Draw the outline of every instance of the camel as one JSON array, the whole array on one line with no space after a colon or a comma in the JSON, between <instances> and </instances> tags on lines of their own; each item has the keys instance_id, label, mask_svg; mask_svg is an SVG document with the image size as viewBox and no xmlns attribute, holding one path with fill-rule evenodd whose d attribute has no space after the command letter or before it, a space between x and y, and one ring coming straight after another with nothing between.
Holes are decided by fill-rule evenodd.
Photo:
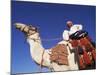
<instances>
[{"instance_id":1,"label":"camel","mask_svg":"<svg viewBox=\"0 0 100 75\"><path fill-rule=\"evenodd\" d=\"M75 70L79 70L78 65L78 63L75 63L74 59L75 61L74 54L76 53L71 53L69 47L66 46L66 47L68 50L69 55L68 56L69 65L60 65L54 62L51 63L50 57L51 51L52 48L48 49L45 49L42 45L41 39L39 35L39 33L36 27L30 26L25 24L19 23L15 23L16 28L20 30L21 32L25 33L25 34L27 38L27 43L29 44L30 48L30 54L32 58L32 60L33 60L38 64L42 66L44 66L50 69L50 71L66 71ZM56 44L69 44L70 48L73 49L73 48L70 43L70 42L62 40L63 41L61 41Z\"/></svg>"}]
</instances>

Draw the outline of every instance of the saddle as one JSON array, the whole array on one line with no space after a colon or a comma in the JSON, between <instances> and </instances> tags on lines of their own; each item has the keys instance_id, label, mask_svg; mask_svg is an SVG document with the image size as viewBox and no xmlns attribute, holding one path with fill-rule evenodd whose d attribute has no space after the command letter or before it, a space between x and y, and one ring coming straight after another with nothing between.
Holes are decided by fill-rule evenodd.
<instances>
[{"instance_id":1,"label":"saddle","mask_svg":"<svg viewBox=\"0 0 100 75\"><path fill-rule=\"evenodd\" d=\"M50 57L51 62L55 62L60 65L69 65L68 60L68 52L66 47L67 46L63 44L59 44L54 47L52 49Z\"/></svg>"}]
</instances>

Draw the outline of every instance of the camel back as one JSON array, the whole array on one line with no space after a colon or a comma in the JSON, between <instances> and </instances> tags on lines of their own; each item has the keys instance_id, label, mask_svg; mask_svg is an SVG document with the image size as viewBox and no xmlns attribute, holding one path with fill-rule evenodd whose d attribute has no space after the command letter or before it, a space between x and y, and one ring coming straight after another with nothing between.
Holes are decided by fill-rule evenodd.
<instances>
[{"instance_id":1,"label":"camel back","mask_svg":"<svg viewBox=\"0 0 100 75\"><path fill-rule=\"evenodd\" d=\"M55 62L59 64L60 65L69 65L68 60L68 53L66 45L62 44L59 44L54 47L52 49L50 57L51 62Z\"/></svg>"}]
</instances>

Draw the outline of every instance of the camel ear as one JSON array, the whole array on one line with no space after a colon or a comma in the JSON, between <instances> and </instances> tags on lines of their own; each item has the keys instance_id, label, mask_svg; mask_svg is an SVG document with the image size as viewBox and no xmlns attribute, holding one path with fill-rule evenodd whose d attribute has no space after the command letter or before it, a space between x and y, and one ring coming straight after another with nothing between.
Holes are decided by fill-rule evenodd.
<instances>
[{"instance_id":1,"label":"camel ear","mask_svg":"<svg viewBox=\"0 0 100 75\"><path fill-rule=\"evenodd\" d=\"M38 32L38 28L36 26L35 31Z\"/></svg>"}]
</instances>

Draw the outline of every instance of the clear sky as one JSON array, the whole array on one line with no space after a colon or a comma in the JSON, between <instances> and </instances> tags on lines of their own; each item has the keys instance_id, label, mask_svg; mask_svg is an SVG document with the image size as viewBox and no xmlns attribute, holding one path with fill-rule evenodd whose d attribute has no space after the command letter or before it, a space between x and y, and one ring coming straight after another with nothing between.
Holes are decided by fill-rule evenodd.
<instances>
[{"instance_id":1,"label":"clear sky","mask_svg":"<svg viewBox=\"0 0 100 75\"><path fill-rule=\"evenodd\" d=\"M13 74L18 73L28 73L39 72L39 65L38 65L32 60L30 55L29 46L27 42L26 41L24 34L18 30L16 30L13 24L17 22L25 23L26 24L30 24L34 26L38 26L39 27L40 37L43 39L62 38L62 33L64 30L65 29L69 29L66 26L66 21L71 20L76 24L81 24L83 25L83 29L87 31L88 32L90 37L91 37L93 41L96 41L96 36L95 38L96 32L96 25L95 18L96 20L95 6L88 6L80 5L56 4L53 3L53 4L30 2L12 1L12 9L11 13L12 19L11 17L12 25L12 45L11 47L12 51L11 55L12 57L11 64L12 72ZM50 48L57 44L60 40L56 40L54 41L42 41L44 47L46 48ZM43 68L42 71L43 72L48 72L49 70L47 68Z\"/></svg>"}]
</instances>

